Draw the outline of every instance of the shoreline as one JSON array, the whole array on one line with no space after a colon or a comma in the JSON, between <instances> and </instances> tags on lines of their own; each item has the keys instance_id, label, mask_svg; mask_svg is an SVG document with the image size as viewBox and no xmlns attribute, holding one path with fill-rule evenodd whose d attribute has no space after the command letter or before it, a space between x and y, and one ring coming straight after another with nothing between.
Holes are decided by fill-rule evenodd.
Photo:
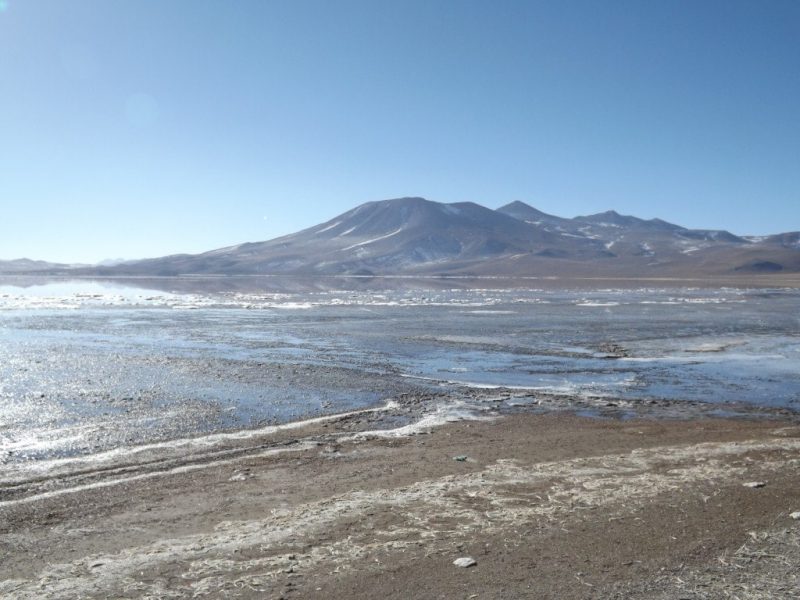
<instances>
[{"instance_id":1,"label":"shoreline","mask_svg":"<svg viewBox=\"0 0 800 600\"><path fill-rule=\"evenodd\" d=\"M0 506L2 569L0 596L12 598L103 597L234 597L238 598L469 597L573 597L661 598L665 569L677 569L668 584L677 593L682 581L700 581L747 542L753 530L766 543L775 536L797 536L800 524L788 516L799 509L800 426L796 418L762 420L695 418L681 421L640 419L618 420L587 418L564 412L507 415L491 420L453 422L407 436L384 436L362 431L370 426L362 410L237 439L218 439L213 453L168 458L140 455L141 462L76 474L62 493L52 479L41 484L55 493ZM476 558L478 566L460 570L451 562L463 554ZM764 480L764 488L750 489L742 484ZM780 565L772 565L761 579L766 582ZM686 525L675 531L677 510Z\"/></svg>"},{"instance_id":2,"label":"shoreline","mask_svg":"<svg viewBox=\"0 0 800 600\"><path fill-rule=\"evenodd\" d=\"M707 277L655 276L581 276L563 277L558 276L448 275L389 275L247 274L230 275L212 274L150 275L106 275L67 273L0 273L0 282L21 283L25 285L41 285L47 282L128 282L140 285L142 289L163 290L165 283L174 282L182 293L239 291L268 292L270 282L275 292L344 291L354 290L379 292L388 290L415 289L421 290L474 289L528 290L532 289L601 291L614 288L633 289L645 286L660 289L688 288L693 289L800 289L800 273L752 275L712 275ZM195 288L185 288L191 282L206 284ZM154 287L147 287L149 281Z\"/></svg>"},{"instance_id":3,"label":"shoreline","mask_svg":"<svg viewBox=\"0 0 800 600\"><path fill-rule=\"evenodd\" d=\"M118 473L129 473L155 465L172 465L178 469L202 468L207 463L238 459L255 449L264 448L276 443L292 445L308 443L354 442L425 435L450 423L465 421L488 421L525 415L572 414L583 418L624 422L638 419L658 421L688 421L694 419L765 420L800 420L800 414L787 407L758 405L745 403L720 403L663 399L624 399L608 395L580 394L548 391L520 386L473 385L446 382L452 386L448 391L424 393L407 393L384 399L375 405L357 409L303 417L299 419L247 428L227 429L110 448L88 453L4 462L0 471L0 508L37 500L41 493L27 493L39 486L50 490L43 493L47 498L71 493L71 488L50 489L59 482ZM116 484L112 480L101 483L103 487ZM330 424L335 425L336 431L326 429Z\"/></svg>"}]
</instances>

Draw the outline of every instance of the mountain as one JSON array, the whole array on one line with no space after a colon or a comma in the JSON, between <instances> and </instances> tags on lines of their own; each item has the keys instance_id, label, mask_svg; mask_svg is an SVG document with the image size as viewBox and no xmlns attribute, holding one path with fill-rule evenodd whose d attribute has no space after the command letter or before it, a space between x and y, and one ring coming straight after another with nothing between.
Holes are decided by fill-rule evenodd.
<instances>
[{"instance_id":1,"label":"mountain","mask_svg":"<svg viewBox=\"0 0 800 600\"><path fill-rule=\"evenodd\" d=\"M113 268L112 272L129 274L232 273L268 274L277 273L308 274L370 274L423 273L463 270L490 260L526 254L591 259L602 254L603 246L590 239L575 240L533 226L518 219L470 202L443 204L419 198L401 198L366 203L322 224L287 236L264 242L242 244L197 255L181 255L130 263Z\"/></svg>"},{"instance_id":2,"label":"mountain","mask_svg":"<svg viewBox=\"0 0 800 600\"><path fill-rule=\"evenodd\" d=\"M22 258L23 259L5 260L0 260L0 274L15 274L19 273L23 274L44 273L54 271L59 271L71 268L71 265L28 259Z\"/></svg>"},{"instance_id":3,"label":"mountain","mask_svg":"<svg viewBox=\"0 0 800 600\"><path fill-rule=\"evenodd\" d=\"M167 276L187 274L228 275L408 275L612 277L651 277L702 278L708 276L742 276L755 274L800 273L800 233L794 232L758 237L740 237L723 230L693 230L658 219L643 219L611 211L572 218L550 215L517 200L495 211L471 202L445 204L414 197L365 203L319 225L276 239L222 248L195 255L176 255L70 271L74 273L101 276Z\"/></svg>"},{"instance_id":4,"label":"mountain","mask_svg":"<svg viewBox=\"0 0 800 600\"><path fill-rule=\"evenodd\" d=\"M800 249L800 232L790 232L781 234L764 237L766 238L757 238L751 240L753 241L763 241L764 243L778 245L786 248L795 249Z\"/></svg>"},{"instance_id":5,"label":"mountain","mask_svg":"<svg viewBox=\"0 0 800 600\"><path fill-rule=\"evenodd\" d=\"M568 219L550 216L519 201L503 207L497 210L544 228L549 231L599 241L615 260L607 270L616 274L655 275L699 275L706 273L721 275L730 273L794 271L799 267L797 253L782 251L778 246L788 249L800 249L800 245L792 245L795 240L792 233L760 238L744 238L723 230L699 230L689 229L657 218L646 220L633 216L620 214L612 210L596 214Z\"/></svg>"},{"instance_id":6,"label":"mountain","mask_svg":"<svg viewBox=\"0 0 800 600\"><path fill-rule=\"evenodd\" d=\"M749 241L722 230L692 230L658 219L645 220L634 216L622 215L613 210L586 216L578 216L571 220L546 214L518 201L496 210L532 224L541 226L550 231L556 231L596 239L602 239L604 243L630 241L635 237L641 238L640 242L654 241L654 237L666 236L678 241L695 240L716 242L745 243Z\"/></svg>"}]
</instances>

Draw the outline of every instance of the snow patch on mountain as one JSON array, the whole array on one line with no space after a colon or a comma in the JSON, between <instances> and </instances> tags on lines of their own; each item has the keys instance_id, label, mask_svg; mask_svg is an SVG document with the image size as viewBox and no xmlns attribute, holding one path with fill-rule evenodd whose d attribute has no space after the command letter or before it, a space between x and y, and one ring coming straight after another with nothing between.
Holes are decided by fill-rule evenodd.
<instances>
[{"instance_id":1,"label":"snow patch on mountain","mask_svg":"<svg viewBox=\"0 0 800 600\"><path fill-rule=\"evenodd\" d=\"M341 224L341 221L338 221L334 223L317 231L317 233L322 233L326 231L330 230L336 227Z\"/></svg>"},{"instance_id":2,"label":"snow patch on mountain","mask_svg":"<svg viewBox=\"0 0 800 600\"><path fill-rule=\"evenodd\" d=\"M403 231L404 227L402 227L386 235L375 238L354 244L345 248L341 249L341 251L347 251L355 248L360 247L374 243L378 241L386 239L394 236L398 234Z\"/></svg>"}]
</instances>

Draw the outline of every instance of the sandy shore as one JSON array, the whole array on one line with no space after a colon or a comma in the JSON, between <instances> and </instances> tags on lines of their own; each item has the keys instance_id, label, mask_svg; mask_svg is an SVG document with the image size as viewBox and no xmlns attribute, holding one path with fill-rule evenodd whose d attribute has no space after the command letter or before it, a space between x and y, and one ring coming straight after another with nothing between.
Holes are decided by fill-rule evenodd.
<instances>
[{"instance_id":1,"label":"sandy shore","mask_svg":"<svg viewBox=\"0 0 800 600\"><path fill-rule=\"evenodd\" d=\"M144 449L134 455L103 457L100 461L67 462L37 476L29 474L3 489L0 501L0 596L7 598L439 598L797 598L800 587L800 521L790 515L800 509L800 427L796 421L698 419L678 421L588 419L568 414L528 415L452 423L423 434L398 437L351 433L356 428L369 429L369 413L359 413L249 435L221 437L201 443ZM467 569L452 565L460 557L472 557L478 564Z\"/></svg>"}]
</instances>

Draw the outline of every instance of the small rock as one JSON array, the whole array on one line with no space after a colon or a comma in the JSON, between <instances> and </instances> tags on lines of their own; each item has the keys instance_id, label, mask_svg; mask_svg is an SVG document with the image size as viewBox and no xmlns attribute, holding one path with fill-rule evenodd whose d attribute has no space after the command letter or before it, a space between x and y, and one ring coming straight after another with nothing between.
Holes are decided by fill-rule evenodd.
<instances>
[{"instance_id":1,"label":"small rock","mask_svg":"<svg viewBox=\"0 0 800 600\"><path fill-rule=\"evenodd\" d=\"M790 513L789 517L795 520L800 520L800 511L797 511Z\"/></svg>"},{"instance_id":2,"label":"small rock","mask_svg":"<svg viewBox=\"0 0 800 600\"><path fill-rule=\"evenodd\" d=\"M766 486L766 482L762 481L754 481L752 482L748 482L743 484L744 487L751 488L762 488Z\"/></svg>"},{"instance_id":3,"label":"small rock","mask_svg":"<svg viewBox=\"0 0 800 600\"><path fill-rule=\"evenodd\" d=\"M463 557L456 559L453 563L456 567L467 568L472 567L477 565L477 561L470 557Z\"/></svg>"}]
</instances>

